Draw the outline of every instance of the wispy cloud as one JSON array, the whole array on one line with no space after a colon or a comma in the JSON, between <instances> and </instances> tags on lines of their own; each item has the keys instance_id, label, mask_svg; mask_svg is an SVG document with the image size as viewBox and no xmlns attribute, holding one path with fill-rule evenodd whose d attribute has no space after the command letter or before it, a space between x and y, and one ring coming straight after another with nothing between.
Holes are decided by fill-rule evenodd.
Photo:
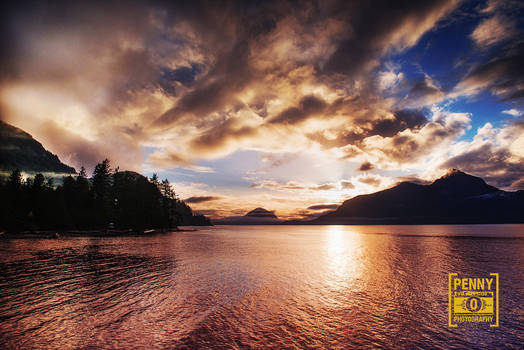
<instances>
[{"instance_id":1,"label":"wispy cloud","mask_svg":"<svg viewBox=\"0 0 524 350\"><path fill-rule=\"evenodd\" d=\"M184 202L189 203L200 203L218 200L219 199L221 199L221 197L213 196L194 196L192 197L191 197L184 199Z\"/></svg>"},{"instance_id":2,"label":"wispy cloud","mask_svg":"<svg viewBox=\"0 0 524 350\"><path fill-rule=\"evenodd\" d=\"M375 166L371 163L367 161L363 163L362 163L358 169L360 171L369 171L373 169L374 167Z\"/></svg>"},{"instance_id":3,"label":"wispy cloud","mask_svg":"<svg viewBox=\"0 0 524 350\"><path fill-rule=\"evenodd\" d=\"M321 204L319 205L313 205L308 207L307 209L314 210L333 210L338 208L340 206L337 204Z\"/></svg>"},{"instance_id":4,"label":"wispy cloud","mask_svg":"<svg viewBox=\"0 0 524 350\"><path fill-rule=\"evenodd\" d=\"M475 29L472 33L471 37L477 45L483 48L486 48L500 42L507 40L516 34L514 23L508 18L498 15L493 16L493 17L483 20Z\"/></svg>"},{"instance_id":5,"label":"wispy cloud","mask_svg":"<svg viewBox=\"0 0 524 350\"><path fill-rule=\"evenodd\" d=\"M502 113L510 115L514 117L518 117L524 114L523 113L521 110L515 109L509 109L507 110L503 110Z\"/></svg>"}]
</instances>

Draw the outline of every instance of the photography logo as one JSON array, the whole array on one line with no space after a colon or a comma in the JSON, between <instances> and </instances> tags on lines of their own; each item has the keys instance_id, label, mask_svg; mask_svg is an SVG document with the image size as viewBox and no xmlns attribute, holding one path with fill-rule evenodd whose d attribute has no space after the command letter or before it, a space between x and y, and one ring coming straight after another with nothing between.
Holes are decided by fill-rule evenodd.
<instances>
[{"instance_id":1,"label":"photography logo","mask_svg":"<svg viewBox=\"0 0 524 350\"><path fill-rule=\"evenodd\" d=\"M456 273L449 273L449 314L448 323L449 327L456 327L460 323L483 323L488 324L492 327L499 327L499 273L491 273L487 276L481 277L468 277L460 276Z\"/></svg>"}]
</instances>

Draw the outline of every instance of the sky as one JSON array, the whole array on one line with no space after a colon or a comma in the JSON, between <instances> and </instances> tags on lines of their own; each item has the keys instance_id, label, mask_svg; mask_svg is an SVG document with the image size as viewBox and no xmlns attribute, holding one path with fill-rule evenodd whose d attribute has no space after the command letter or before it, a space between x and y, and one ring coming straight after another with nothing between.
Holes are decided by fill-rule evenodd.
<instances>
[{"instance_id":1,"label":"sky","mask_svg":"<svg viewBox=\"0 0 524 350\"><path fill-rule=\"evenodd\" d=\"M20 1L2 5L0 48L0 118L28 132L64 162L78 169L84 165L90 172L96 163L108 157L114 167L137 171L149 176L155 173L173 183L176 193L197 211L213 218L241 215L259 206L273 211L281 218L312 218L354 196L388 188L401 181L430 182L452 167L483 178L490 184L506 190L524 189L524 77L523 4L518 1L330 1Z\"/></svg>"}]
</instances>

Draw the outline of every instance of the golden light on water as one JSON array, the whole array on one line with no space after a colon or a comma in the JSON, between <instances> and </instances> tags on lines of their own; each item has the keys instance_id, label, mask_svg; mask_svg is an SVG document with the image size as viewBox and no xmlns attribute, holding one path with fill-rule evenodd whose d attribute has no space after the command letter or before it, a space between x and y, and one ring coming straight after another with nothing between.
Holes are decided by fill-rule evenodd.
<instances>
[{"instance_id":1,"label":"golden light on water","mask_svg":"<svg viewBox=\"0 0 524 350\"><path fill-rule=\"evenodd\" d=\"M334 226L327 227L325 232L327 253L326 256L326 264L328 272L326 275L326 283L331 287L338 290L339 289L347 288L351 281L359 277L362 269L361 262L362 249L361 240L361 235L355 234L343 226Z\"/></svg>"}]
</instances>

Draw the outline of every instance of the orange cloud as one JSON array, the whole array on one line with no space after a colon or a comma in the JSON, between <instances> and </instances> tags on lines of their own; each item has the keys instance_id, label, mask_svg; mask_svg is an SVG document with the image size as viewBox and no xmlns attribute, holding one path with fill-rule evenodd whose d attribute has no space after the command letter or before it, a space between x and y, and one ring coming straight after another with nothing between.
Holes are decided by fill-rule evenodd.
<instances>
[{"instance_id":1,"label":"orange cloud","mask_svg":"<svg viewBox=\"0 0 524 350\"><path fill-rule=\"evenodd\" d=\"M496 15L484 20L478 25L472 33L471 36L475 43L482 48L486 48L500 42L508 39L515 35L514 25L511 20L500 15Z\"/></svg>"}]
</instances>

